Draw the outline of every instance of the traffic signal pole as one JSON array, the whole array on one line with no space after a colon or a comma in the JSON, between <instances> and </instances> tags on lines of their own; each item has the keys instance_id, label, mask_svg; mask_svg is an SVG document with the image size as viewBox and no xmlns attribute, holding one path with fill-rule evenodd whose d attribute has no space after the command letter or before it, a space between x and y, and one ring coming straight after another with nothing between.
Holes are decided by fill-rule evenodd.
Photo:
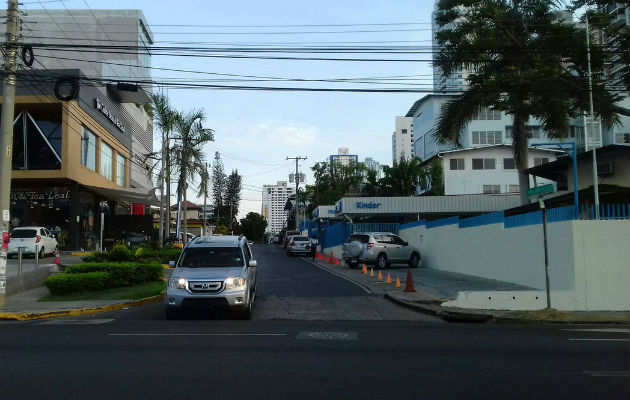
<instances>
[{"instance_id":1,"label":"traffic signal pole","mask_svg":"<svg viewBox=\"0 0 630 400\"><path fill-rule=\"evenodd\" d=\"M19 23L18 0L9 0L6 19L6 40L5 44L6 54L4 69L5 76L2 97L2 107L0 127L0 234L3 238L3 244L0 250L0 306L6 305L7 250L4 238L10 233L10 200L13 128L15 97L17 37Z\"/></svg>"}]
</instances>

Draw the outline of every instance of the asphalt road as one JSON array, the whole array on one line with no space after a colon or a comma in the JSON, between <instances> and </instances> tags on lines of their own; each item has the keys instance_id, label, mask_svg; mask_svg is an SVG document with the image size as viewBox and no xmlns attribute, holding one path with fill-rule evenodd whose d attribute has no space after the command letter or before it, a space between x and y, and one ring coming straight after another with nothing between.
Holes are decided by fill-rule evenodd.
<instances>
[{"instance_id":1,"label":"asphalt road","mask_svg":"<svg viewBox=\"0 0 630 400\"><path fill-rule=\"evenodd\" d=\"M79 318L25 322L0 322L0 398L5 399L130 399L194 399L198 398L243 399L621 399L630 398L630 356L628 327L615 326L568 326L473 324L449 324L400 308L300 259L289 259L276 247L257 247L255 251L261 279L254 320L244 321L218 316L175 321L165 321L161 304Z\"/></svg>"}]
</instances>

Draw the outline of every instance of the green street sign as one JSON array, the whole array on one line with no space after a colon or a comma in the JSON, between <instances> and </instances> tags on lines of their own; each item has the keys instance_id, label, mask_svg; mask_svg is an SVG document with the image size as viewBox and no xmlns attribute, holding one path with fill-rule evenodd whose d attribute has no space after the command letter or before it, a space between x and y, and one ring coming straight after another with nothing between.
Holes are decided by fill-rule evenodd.
<instances>
[{"instance_id":1,"label":"green street sign","mask_svg":"<svg viewBox=\"0 0 630 400\"><path fill-rule=\"evenodd\" d=\"M530 189L529 188L527 192L528 198L530 198L540 196L554 192L554 189L553 184L547 184L546 185L538 186Z\"/></svg>"}]
</instances>

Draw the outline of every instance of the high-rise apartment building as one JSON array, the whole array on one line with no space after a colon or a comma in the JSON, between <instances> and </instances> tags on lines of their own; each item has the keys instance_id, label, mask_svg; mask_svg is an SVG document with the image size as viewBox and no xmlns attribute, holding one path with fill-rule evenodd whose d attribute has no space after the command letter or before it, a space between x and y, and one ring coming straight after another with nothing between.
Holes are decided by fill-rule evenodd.
<instances>
[{"instance_id":1,"label":"high-rise apartment building","mask_svg":"<svg viewBox=\"0 0 630 400\"><path fill-rule=\"evenodd\" d=\"M332 167L333 163L338 163L344 166L348 166L351 162L358 163L358 155L350 154L349 148L338 148L338 154L330 155L329 158Z\"/></svg>"},{"instance_id":2,"label":"high-rise apartment building","mask_svg":"<svg viewBox=\"0 0 630 400\"><path fill-rule=\"evenodd\" d=\"M368 170L372 170L376 172L376 175L377 179L381 179L383 176L383 166L377 161L370 157L366 157L364 161L364 165Z\"/></svg>"},{"instance_id":3,"label":"high-rise apartment building","mask_svg":"<svg viewBox=\"0 0 630 400\"><path fill-rule=\"evenodd\" d=\"M412 117L395 117L395 130L392 134L392 159L395 164L402 159L408 160L414 157L414 137L413 133L414 129L414 122Z\"/></svg>"},{"instance_id":4,"label":"high-rise apartment building","mask_svg":"<svg viewBox=\"0 0 630 400\"><path fill-rule=\"evenodd\" d=\"M264 216L268 223L265 231L274 234L278 234L286 224L286 216L284 208L289 196L295 194L295 187L288 185L287 181L278 181L276 185L263 185L262 194L262 203L261 214Z\"/></svg>"}]
</instances>

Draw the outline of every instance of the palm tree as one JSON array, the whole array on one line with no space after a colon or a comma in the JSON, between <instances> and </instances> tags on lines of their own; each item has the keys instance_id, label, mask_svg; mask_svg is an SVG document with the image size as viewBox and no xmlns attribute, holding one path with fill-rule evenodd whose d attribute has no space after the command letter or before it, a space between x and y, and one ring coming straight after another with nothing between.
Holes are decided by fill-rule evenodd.
<instances>
[{"instance_id":1,"label":"palm tree","mask_svg":"<svg viewBox=\"0 0 630 400\"><path fill-rule=\"evenodd\" d=\"M442 29L435 35L440 48L434 63L446 77L460 68L468 69L468 88L445 105L436 128L435 137L438 143L453 143L461 148L460 135L466 126L486 106L513 116L513 147L519 178L522 205L528 203L527 194L529 179L526 173L528 156L527 123L531 117L540 120L547 137L560 139L567 136L570 118L575 118L588 108L588 79L586 57L586 33L582 27L557 19L563 2L543 0L439 0L436 21ZM595 110L606 126L620 121L614 104L620 97L606 88L602 73L607 58L601 48L592 47L591 53Z\"/></svg>"},{"instance_id":2,"label":"palm tree","mask_svg":"<svg viewBox=\"0 0 630 400\"><path fill-rule=\"evenodd\" d=\"M195 173L200 173L205 165L204 156L202 147L206 143L214 140L212 129L204 128L205 114L204 110L195 110L185 113L177 112L173 131L175 135L176 144L173 148L174 158L179 175L178 186L179 195L183 198L184 210L183 208L184 231L184 245L187 241L187 190L188 184L194 180Z\"/></svg>"},{"instance_id":3,"label":"palm tree","mask_svg":"<svg viewBox=\"0 0 630 400\"><path fill-rule=\"evenodd\" d=\"M168 98L164 95L155 93L152 97L152 113L155 121L155 125L160 131L162 135L162 143L161 154L158 155L161 162L161 171L159 175L160 183L160 217L159 240L159 246L162 247L164 242L164 234L165 224L164 219L166 213L166 223L167 237L170 237L170 188L171 178L169 150L170 138L169 136L172 132L175 120L175 113L171 107ZM166 211L164 205L164 182L166 179Z\"/></svg>"}]
</instances>

